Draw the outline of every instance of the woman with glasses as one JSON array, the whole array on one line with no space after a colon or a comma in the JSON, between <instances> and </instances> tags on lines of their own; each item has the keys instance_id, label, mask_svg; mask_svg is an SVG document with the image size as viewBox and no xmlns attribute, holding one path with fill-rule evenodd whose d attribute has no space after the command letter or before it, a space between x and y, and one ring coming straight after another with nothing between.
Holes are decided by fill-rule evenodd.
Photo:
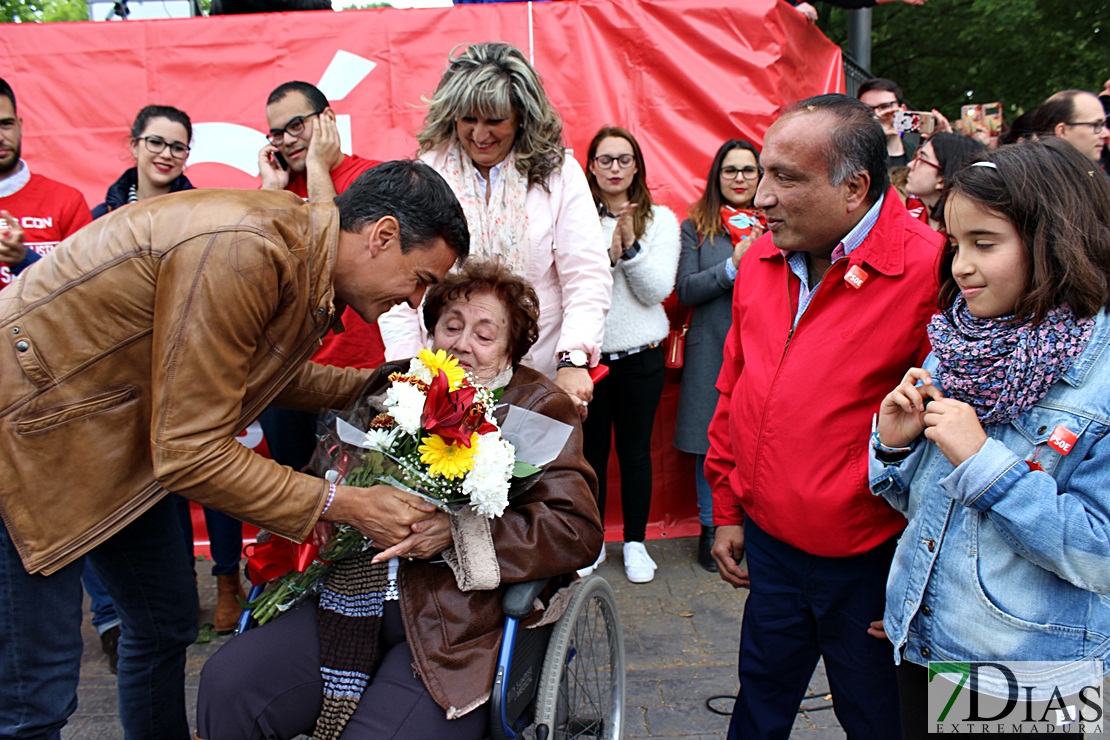
<instances>
[{"instance_id":1,"label":"woman with glasses","mask_svg":"<svg viewBox=\"0 0 1110 740\"><path fill-rule=\"evenodd\" d=\"M707 571L716 572L718 568L711 554L715 531L713 524L712 493L702 470L708 449L708 427L717 404L716 380L722 364L724 342L731 323L731 298L740 258L763 232L766 225L764 215L752 205L761 174L757 149L747 141L732 138L719 148L711 165L703 194L688 210L688 218L681 225L681 250L678 269L677 294L680 302L692 309L686 341L686 352L674 442L678 449L695 455L695 478L701 527L698 549L698 561Z\"/></svg>"},{"instance_id":2,"label":"woman with glasses","mask_svg":"<svg viewBox=\"0 0 1110 740\"><path fill-rule=\"evenodd\" d=\"M150 105L140 110L132 125L130 135L130 151L136 162L135 166L128 169L108 189L105 201L92 211L95 218L139 200L195 188L183 173L190 149L192 130L190 118L185 112L170 106ZM213 560L212 575L217 578L218 595L213 627L217 633L226 634L234 630L241 610L240 599L245 599L239 575L239 562L242 545L242 523L226 514L205 507L204 512ZM119 622L112 603L90 566L86 566L84 583L91 600L93 623L101 634L102 646L109 657L110 666L114 666ZM188 500L174 495L177 504L188 558L193 559L193 525Z\"/></svg>"},{"instance_id":3,"label":"woman with glasses","mask_svg":"<svg viewBox=\"0 0 1110 740\"><path fill-rule=\"evenodd\" d=\"M573 157L566 156L562 138L562 121L549 103L537 72L519 50L507 43L475 43L449 60L448 67L430 98L423 130L417 135L421 158L445 178L462 204L470 228L472 258L494 260L531 282L540 300L539 338L522 362L548 376L575 399L583 419L594 391L588 368L597 364L612 284L596 215L582 169ZM426 334L414 308L402 304L379 320L388 359L408 358L427 345Z\"/></svg>"},{"instance_id":4,"label":"woman with glasses","mask_svg":"<svg viewBox=\"0 0 1110 740\"><path fill-rule=\"evenodd\" d=\"M623 556L626 575L633 584L653 581L656 565L643 546L652 493L651 437L654 419L664 385L664 351L661 344L669 332L669 322L661 302L673 291L679 251L677 218L667 207L654 204L646 180L646 170L642 152L632 133L620 127L604 127L595 135L588 148L588 181L599 216L613 280L611 305L606 322L600 360L610 368L609 376L598 382L584 428L584 452L599 478L599 509L604 517L609 455L614 435L620 471L624 537ZM597 564L604 560L604 548Z\"/></svg>"},{"instance_id":5,"label":"woman with glasses","mask_svg":"<svg viewBox=\"0 0 1110 740\"><path fill-rule=\"evenodd\" d=\"M907 194L917 199L924 205L920 218L936 231L943 231L943 215L940 205L943 187L963 166L977 155L985 152L986 148L980 141L964 135L941 132L933 135L917 151L911 161L906 183Z\"/></svg>"},{"instance_id":6,"label":"woman with glasses","mask_svg":"<svg viewBox=\"0 0 1110 740\"><path fill-rule=\"evenodd\" d=\"M97 218L124 205L150 197L194 188L183 172L190 149L192 129L188 115L175 107L151 105L142 109L135 118L130 135L130 151L136 162L135 166L128 169L108 189L105 202L93 209L93 217Z\"/></svg>"}]
</instances>

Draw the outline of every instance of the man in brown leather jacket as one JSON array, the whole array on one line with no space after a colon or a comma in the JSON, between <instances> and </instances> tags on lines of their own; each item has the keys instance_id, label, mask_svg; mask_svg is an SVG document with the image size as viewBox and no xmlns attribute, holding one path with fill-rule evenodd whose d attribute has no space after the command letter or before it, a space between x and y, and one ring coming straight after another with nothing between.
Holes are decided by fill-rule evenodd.
<instances>
[{"instance_id":1,"label":"man in brown leather jacket","mask_svg":"<svg viewBox=\"0 0 1110 740\"><path fill-rule=\"evenodd\" d=\"M306 203L288 192L192 191L132 204L79 231L0 293L0 419L0 636L0 737L56 737L74 708L81 651L81 558L88 554L123 618L119 671L121 717L127 738L188 738L183 686L185 650L196 634L196 591L168 490L295 540L304 540L318 520L351 522L376 541L390 545L427 526L432 507L393 488L339 488L256 455L234 438L270 401L310 410L344 406L364 382L369 371L321 366L307 361L347 304L369 322L402 301L417 306L425 290L468 254L469 234L461 207L443 179L425 164L389 162L365 173L333 203Z\"/></svg>"}]
</instances>

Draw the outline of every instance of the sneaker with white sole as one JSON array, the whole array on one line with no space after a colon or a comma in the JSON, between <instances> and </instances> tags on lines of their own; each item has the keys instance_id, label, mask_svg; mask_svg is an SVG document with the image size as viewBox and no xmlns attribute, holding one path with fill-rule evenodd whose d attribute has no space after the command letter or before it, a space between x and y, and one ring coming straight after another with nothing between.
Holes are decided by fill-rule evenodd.
<instances>
[{"instance_id":1,"label":"sneaker with white sole","mask_svg":"<svg viewBox=\"0 0 1110 740\"><path fill-rule=\"evenodd\" d=\"M626 542L623 547L623 556L626 575L629 581L633 583L647 583L653 581L657 565L646 551L643 542Z\"/></svg>"},{"instance_id":2,"label":"sneaker with white sole","mask_svg":"<svg viewBox=\"0 0 1110 740\"><path fill-rule=\"evenodd\" d=\"M604 544L596 561L591 565L578 570L577 574L580 578L584 578L594 572L606 559L606 552Z\"/></svg>"}]
</instances>

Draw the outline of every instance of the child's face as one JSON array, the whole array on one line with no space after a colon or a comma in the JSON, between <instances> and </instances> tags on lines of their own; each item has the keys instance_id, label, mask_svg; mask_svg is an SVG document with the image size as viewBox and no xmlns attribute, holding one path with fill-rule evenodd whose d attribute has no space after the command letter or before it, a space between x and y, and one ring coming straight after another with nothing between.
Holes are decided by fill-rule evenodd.
<instances>
[{"instance_id":1,"label":"child's face","mask_svg":"<svg viewBox=\"0 0 1110 740\"><path fill-rule=\"evenodd\" d=\"M979 318L996 318L1014 313L1017 304L1027 291L1030 281L1030 269L1027 249L1012 222L1006 218L955 192L945 205L945 221L950 241L957 247L952 266L952 274L966 301L971 314Z\"/></svg>"}]
</instances>

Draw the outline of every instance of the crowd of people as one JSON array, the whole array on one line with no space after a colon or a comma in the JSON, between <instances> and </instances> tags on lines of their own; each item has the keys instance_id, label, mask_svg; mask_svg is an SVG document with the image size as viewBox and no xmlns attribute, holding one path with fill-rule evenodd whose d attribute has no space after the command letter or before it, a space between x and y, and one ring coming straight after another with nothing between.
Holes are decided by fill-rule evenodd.
<instances>
[{"instance_id":1,"label":"crowd of people","mask_svg":"<svg viewBox=\"0 0 1110 740\"><path fill-rule=\"evenodd\" d=\"M337 566L316 599L227 643L204 667L196 725L198 738L484 737L506 584L551 577L543 605L602 563L610 449L620 465L624 572L633 584L652 581L656 568L644 540L652 493L651 434L676 333L686 341L674 447L693 456L700 528L696 561L734 587L749 589L739 636L739 684L729 738L786 738L819 658L825 661L837 716L850 738L924 737L930 660L1085 661L1110 658L1110 505L1103 459L1110 422L1110 192L1105 101L1083 90L1061 91L1000 136L980 142L936 113L936 133L898 131L893 118L909 107L894 81L869 79L854 97L831 93L788 104L761 144L730 138L712 154L703 192L682 219L653 200L641 141L621 125L599 129L580 163L565 151L562 125L531 62L511 44L481 42L455 53L428 102L416 160L382 162L341 153L334 109L317 87L294 80L268 96L260 191L196 190L183 172L193 136L186 112L159 104L139 111L128 136L134 162L91 213L78 191L34 172L21 156L22 125L12 87L0 79L0 309L4 467L0 485L0 628L10 647L0 653L0 737L57 737L76 704L84 582L104 648L118 674L121 719L127 738L191 738L183 691L185 649L197 635L198 604L188 501L204 504L219 586L216 631L233 631L243 594L238 570L242 520L294 540L326 538L334 522L356 526L376 548ZM475 533L421 498L389 486L356 489L313 468L318 412L382 396L389 379L422 349L443 350L504 401L573 429L556 461L496 519ZM273 459L250 452L234 436L260 418ZM662 304L673 292L689 312L679 333Z\"/></svg>"}]
</instances>

